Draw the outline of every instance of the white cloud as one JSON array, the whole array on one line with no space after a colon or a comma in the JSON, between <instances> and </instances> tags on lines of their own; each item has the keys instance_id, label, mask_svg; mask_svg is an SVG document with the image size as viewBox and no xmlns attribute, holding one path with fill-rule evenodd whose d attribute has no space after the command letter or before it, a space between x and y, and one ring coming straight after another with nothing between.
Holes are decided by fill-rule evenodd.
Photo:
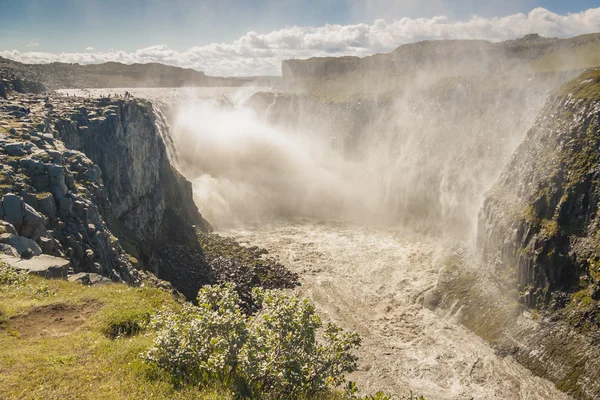
<instances>
[{"instance_id":1,"label":"white cloud","mask_svg":"<svg viewBox=\"0 0 600 400\"><path fill-rule=\"evenodd\" d=\"M86 47L85 50L90 51L96 50L95 49L95 48L90 46L88 47Z\"/></svg>"},{"instance_id":2,"label":"white cloud","mask_svg":"<svg viewBox=\"0 0 600 400\"><path fill-rule=\"evenodd\" d=\"M428 18L405 18L393 21L378 20L371 24L329 25L318 27L289 27L264 34L250 32L230 43L214 43L203 46L196 46L184 51L178 51L161 44L131 52L113 51L102 53L63 53L21 52L14 50L0 51L0 56L28 63L46 63L56 61L87 64L114 61L126 63L138 63L157 62L205 71L208 75L276 75L280 73L281 60L316 56L365 55L392 50L399 45L422 40L435 39L480 39L498 41L520 37L532 32L549 37L567 37L600 31L600 8L592 9L578 13L559 15L542 8L537 8L526 14L516 14L503 17L485 18L474 16L465 21L453 20L443 16Z\"/></svg>"},{"instance_id":3,"label":"white cloud","mask_svg":"<svg viewBox=\"0 0 600 400\"><path fill-rule=\"evenodd\" d=\"M26 47L38 47L39 45L40 44L38 39L33 39L26 43Z\"/></svg>"}]
</instances>

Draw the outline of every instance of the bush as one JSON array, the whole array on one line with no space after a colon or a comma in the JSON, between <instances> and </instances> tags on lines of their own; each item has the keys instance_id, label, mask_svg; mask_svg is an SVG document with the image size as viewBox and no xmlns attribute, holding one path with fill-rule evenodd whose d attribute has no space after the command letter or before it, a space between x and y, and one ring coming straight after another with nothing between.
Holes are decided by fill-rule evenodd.
<instances>
[{"instance_id":1,"label":"bush","mask_svg":"<svg viewBox=\"0 0 600 400\"><path fill-rule=\"evenodd\" d=\"M261 306L261 311L253 316L246 316L240 307L240 299L232 284L222 286L204 287L198 294L198 306L186 305L178 312L166 309L159 312L152 319L150 325L159 331L152 348L143 354L143 358L165 370L179 383L207 385L217 382L229 387L239 397L298 398L313 396L343 382L345 374L357 370L357 359L353 352L360 344L360 337L355 333L346 333L333 324L323 325L311 304L277 291L253 290L254 301Z\"/></svg>"},{"instance_id":2,"label":"bush","mask_svg":"<svg viewBox=\"0 0 600 400\"><path fill-rule=\"evenodd\" d=\"M28 279L28 275L26 272L17 270L7 264L0 262L0 285L13 286L21 286L26 283Z\"/></svg>"}]
</instances>

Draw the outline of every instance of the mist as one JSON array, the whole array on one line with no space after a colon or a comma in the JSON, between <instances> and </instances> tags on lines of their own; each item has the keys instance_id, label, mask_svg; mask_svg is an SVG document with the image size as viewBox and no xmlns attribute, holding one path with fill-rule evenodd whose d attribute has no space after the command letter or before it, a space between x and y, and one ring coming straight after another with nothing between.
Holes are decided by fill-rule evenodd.
<instances>
[{"instance_id":1,"label":"mist","mask_svg":"<svg viewBox=\"0 0 600 400\"><path fill-rule=\"evenodd\" d=\"M392 98L364 100L347 103L331 104L315 101L309 96L292 100L282 93L266 97L266 103L258 105L256 89L227 90L207 97L196 89L172 90L155 104L164 117L175 165L193 183L195 202L205 217L218 228L230 228L296 218L323 220L338 220L374 226L408 226L424 233L453 235L464 239L473 237L478 212L485 192L489 188L531 124L556 78L528 76L492 93L478 90L479 81L465 80L449 91L442 90L440 85L421 85ZM426 77L420 77L419 82L432 82Z\"/></svg>"}]
</instances>

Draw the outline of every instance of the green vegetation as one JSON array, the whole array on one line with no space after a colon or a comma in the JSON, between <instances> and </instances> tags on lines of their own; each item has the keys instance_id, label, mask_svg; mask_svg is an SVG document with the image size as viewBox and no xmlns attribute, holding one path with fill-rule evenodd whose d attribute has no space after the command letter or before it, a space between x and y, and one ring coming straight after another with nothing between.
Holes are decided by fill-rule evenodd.
<instances>
[{"instance_id":1,"label":"green vegetation","mask_svg":"<svg viewBox=\"0 0 600 400\"><path fill-rule=\"evenodd\" d=\"M578 99L591 100L600 100L600 69L588 71L577 78L561 86L556 92L557 95L563 97L571 96Z\"/></svg>"},{"instance_id":2,"label":"green vegetation","mask_svg":"<svg viewBox=\"0 0 600 400\"><path fill-rule=\"evenodd\" d=\"M20 287L24 285L28 280L28 275L24 272L16 270L4 263L0 262L0 283L1 287Z\"/></svg>"},{"instance_id":3,"label":"green vegetation","mask_svg":"<svg viewBox=\"0 0 600 400\"><path fill-rule=\"evenodd\" d=\"M144 335L109 337L115 326L138 324L162 305L168 304L175 308L181 307L169 294L154 288L133 288L118 284L88 287L75 283L30 276L28 280L20 285L0 285L0 348L0 383L3 398L36 399L40 398L117 399L143 398L148 399L218 399L227 398L227 392L217 387L200 389L188 386L175 388L168 377L144 362L138 355L152 345L152 337ZM42 287L50 295L36 295L37 287Z\"/></svg>"},{"instance_id":4,"label":"green vegetation","mask_svg":"<svg viewBox=\"0 0 600 400\"><path fill-rule=\"evenodd\" d=\"M321 324L311 304L273 291L254 291L264 310L249 318L234 305L237 294L231 289L207 288L200 293L201 306L197 307L179 301L167 292L151 287L135 288L113 283L97 286L85 286L77 283L26 275L0 264L0 383L3 399L67 398L88 399L233 399L242 387L254 398L300 398L326 400L365 399L401 399L418 400L418 397L393 397L380 392L373 396L357 397L357 388L352 392L330 389L332 384L342 383L344 372L356 369L356 358L351 352L359 343L356 334L342 332L333 325L319 331ZM180 361L166 362L170 354L185 355L186 345L180 334L188 333L185 338L208 344L212 358L182 357ZM214 369L176 379L179 373L192 370L200 364ZM236 374L231 374L231 354L244 354L245 363L236 364ZM180 342L181 346L170 347L166 337ZM195 325L198 316L204 316L203 324ZM166 325L179 321L169 331ZM207 336L195 334L211 332L206 342ZM229 340L244 337L244 341ZM191 369L181 368L187 364Z\"/></svg>"},{"instance_id":5,"label":"green vegetation","mask_svg":"<svg viewBox=\"0 0 600 400\"><path fill-rule=\"evenodd\" d=\"M329 324L324 327L312 304L286 295L279 291L265 291L257 288L253 290L254 301L262 307L256 315L247 316L240 307L241 300L232 284L221 286L209 286L201 289L198 295L198 306L186 305L179 311L164 309L153 318L151 325L159 331L153 347L143 356L148 362L168 372L177 384L184 383L203 386L216 382L230 389L236 398L292 399L320 397L344 382L345 374L355 371L357 367L357 357L352 352L360 346L360 339L357 333L345 333L337 325Z\"/></svg>"}]
</instances>

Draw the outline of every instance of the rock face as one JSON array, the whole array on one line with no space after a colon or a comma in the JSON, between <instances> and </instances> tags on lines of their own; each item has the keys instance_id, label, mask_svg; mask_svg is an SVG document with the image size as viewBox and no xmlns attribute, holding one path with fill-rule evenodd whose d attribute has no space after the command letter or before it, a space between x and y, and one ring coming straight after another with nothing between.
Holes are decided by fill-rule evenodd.
<instances>
[{"instance_id":1,"label":"rock face","mask_svg":"<svg viewBox=\"0 0 600 400\"><path fill-rule=\"evenodd\" d=\"M171 166L163 140L155 125L154 113L150 103L136 100L86 99L55 95L39 96L18 93L11 89L7 100L0 100L0 216L4 224L0 241L6 253L38 260L41 254L68 259L70 272L99 274L113 280L139 283L146 275L137 268L149 270L159 277L170 278L174 286L190 299L195 297L200 286L214 281L210 268L205 261L197 237L196 229L207 231L211 228L199 213L193 201L191 184Z\"/></svg>"},{"instance_id":2,"label":"rock face","mask_svg":"<svg viewBox=\"0 0 600 400\"><path fill-rule=\"evenodd\" d=\"M28 259L19 258L7 255L0 255L0 261L8 264L14 268L23 271L48 278L67 278L67 275L70 264L69 260L62 258L46 255L42 255Z\"/></svg>"},{"instance_id":3,"label":"rock face","mask_svg":"<svg viewBox=\"0 0 600 400\"><path fill-rule=\"evenodd\" d=\"M533 330L517 325L501 327L508 333L504 336L514 343L513 356L535 373L553 380L559 388L579 398L598 398L600 391L598 380L599 363L598 332L600 324L600 238L598 229L600 220L600 70L591 70L564 85L554 93L495 185L489 193L479 217L478 244L486 263L494 265L495 276L528 307L535 307L542 320Z\"/></svg>"},{"instance_id":4,"label":"rock face","mask_svg":"<svg viewBox=\"0 0 600 400\"><path fill-rule=\"evenodd\" d=\"M500 179L490 192L480 216L478 240L486 259L508 269L525 303L532 306L549 302L553 293L559 291L570 292L587 288L594 297L600 298L600 283L596 272L600 246L597 228L600 221L598 206L600 199L600 88L600 71L591 71L560 88L552 97L522 144L518 148Z\"/></svg>"},{"instance_id":5,"label":"rock face","mask_svg":"<svg viewBox=\"0 0 600 400\"><path fill-rule=\"evenodd\" d=\"M208 268L198 247L196 228L207 232L211 227L202 217L194 203L191 184L171 166L164 142L157 128L151 103L142 100L114 101L103 99L98 106L81 106L72 112L69 119L59 119L55 125L57 137L69 148L84 152L100 169L85 172L92 178L101 176L108 198L108 203L101 205L101 212L117 236L121 238L127 252L139 260L159 277L169 280L189 298L194 298L200 285L210 282ZM187 263L178 263L179 258L185 259Z\"/></svg>"}]
</instances>

